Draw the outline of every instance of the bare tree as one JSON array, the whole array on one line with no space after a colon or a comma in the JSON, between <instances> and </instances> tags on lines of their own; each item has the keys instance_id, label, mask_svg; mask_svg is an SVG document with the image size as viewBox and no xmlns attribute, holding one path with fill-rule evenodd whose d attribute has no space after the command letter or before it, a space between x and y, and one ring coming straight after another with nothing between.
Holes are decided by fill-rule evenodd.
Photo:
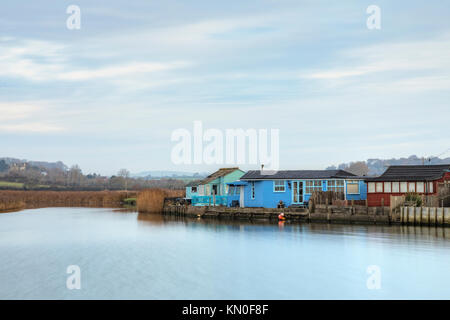
<instances>
[{"instance_id":1,"label":"bare tree","mask_svg":"<svg viewBox=\"0 0 450 320\"><path fill-rule=\"evenodd\" d=\"M70 169L68 175L69 185L78 186L82 183L81 182L83 175L81 170L78 165L73 165Z\"/></svg>"},{"instance_id":2,"label":"bare tree","mask_svg":"<svg viewBox=\"0 0 450 320\"><path fill-rule=\"evenodd\" d=\"M122 169L120 170L119 171L117 175L118 175L118 176L123 178L124 180L125 187L125 191L127 191L128 185L128 180L130 176L130 172L126 169Z\"/></svg>"},{"instance_id":3,"label":"bare tree","mask_svg":"<svg viewBox=\"0 0 450 320\"><path fill-rule=\"evenodd\" d=\"M361 176L367 175L369 171L369 169L367 165L364 161L360 161L356 162L352 162L349 166L345 168L345 170L356 175Z\"/></svg>"}]
</instances>

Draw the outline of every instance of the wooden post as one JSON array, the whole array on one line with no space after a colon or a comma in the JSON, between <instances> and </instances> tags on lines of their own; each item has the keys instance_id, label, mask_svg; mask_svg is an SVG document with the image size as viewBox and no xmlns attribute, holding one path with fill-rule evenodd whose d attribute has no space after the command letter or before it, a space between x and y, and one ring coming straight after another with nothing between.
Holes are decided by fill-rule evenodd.
<instances>
[{"instance_id":1,"label":"wooden post","mask_svg":"<svg viewBox=\"0 0 450 320\"><path fill-rule=\"evenodd\" d=\"M384 198L382 198L381 201L382 211L382 215L384 215Z\"/></svg>"},{"instance_id":2,"label":"wooden post","mask_svg":"<svg viewBox=\"0 0 450 320\"><path fill-rule=\"evenodd\" d=\"M437 220L438 216L437 218L437 207L434 208L435 212L435 225L436 227L438 223Z\"/></svg>"},{"instance_id":3,"label":"wooden post","mask_svg":"<svg viewBox=\"0 0 450 320\"><path fill-rule=\"evenodd\" d=\"M403 207L400 207L400 223L403 224Z\"/></svg>"},{"instance_id":4,"label":"wooden post","mask_svg":"<svg viewBox=\"0 0 450 320\"><path fill-rule=\"evenodd\" d=\"M422 223L423 213L423 206L421 206L420 212L419 225L423 224Z\"/></svg>"}]
</instances>

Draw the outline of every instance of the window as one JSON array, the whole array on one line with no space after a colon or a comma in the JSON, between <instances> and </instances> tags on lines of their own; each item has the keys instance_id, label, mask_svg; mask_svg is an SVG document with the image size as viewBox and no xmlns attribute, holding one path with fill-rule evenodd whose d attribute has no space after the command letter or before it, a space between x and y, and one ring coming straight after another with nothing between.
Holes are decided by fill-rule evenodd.
<instances>
[{"instance_id":1,"label":"window","mask_svg":"<svg viewBox=\"0 0 450 320\"><path fill-rule=\"evenodd\" d=\"M417 192L420 193L424 193L424 183L422 182L417 182Z\"/></svg>"},{"instance_id":2,"label":"window","mask_svg":"<svg viewBox=\"0 0 450 320\"><path fill-rule=\"evenodd\" d=\"M415 184L414 182L410 182L409 184L408 191L410 192L414 192L416 191Z\"/></svg>"},{"instance_id":3,"label":"window","mask_svg":"<svg viewBox=\"0 0 450 320\"><path fill-rule=\"evenodd\" d=\"M274 180L274 192L285 192L285 181L283 180Z\"/></svg>"},{"instance_id":4,"label":"window","mask_svg":"<svg viewBox=\"0 0 450 320\"><path fill-rule=\"evenodd\" d=\"M235 189L235 195L240 195L240 188L242 187L236 186Z\"/></svg>"},{"instance_id":5,"label":"window","mask_svg":"<svg viewBox=\"0 0 450 320\"><path fill-rule=\"evenodd\" d=\"M342 180L328 180L327 185L328 185L327 189L328 191L339 192L344 193L344 181Z\"/></svg>"},{"instance_id":6,"label":"window","mask_svg":"<svg viewBox=\"0 0 450 320\"><path fill-rule=\"evenodd\" d=\"M312 194L313 192L317 192L322 191L322 181L320 180L307 180L305 183L305 193L308 194Z\"/></svg>"},{"instance_id":7,"label":"window","mask_svg":"<svg viewBox=\"0 0 450 320\"><path fill-rule=\"evenodd\" d=\"M369 182L368 185L368 192L371 193L375 193L375 183L373 182Z\"/></svg>"},{"instance_id":8,"label":"window","mask_svg":"<svg viewBox=\"0 0 450 320\"><path fill-rule=\"evenodd\" d=\"M384 182L384 192L387 193L391 193L391 182Z\"/></svg>"},{"instance_id":9,"label":"window","mask_svg":"<svg viewBox=\"0 0 450 320\"><path fill-rule=\"evenodd\" d=\"M379 193L383 193L383 183L381 182L377 182L376 185L376 192Z\"/></svg>"},{"instance_id":10,"label":"window","mask_svg":"<svg viewBox=\"0 0 450 320\"><path fill-rule=\"evenodd\" d=\"M433 186L434 188L434 186L433 182L429 182L428 184L429 184L428 188L428 192L430 193L434 193Z\"/></svg>"},{"instance_id":11,"label":"window","mask_svg":"<svg viewBox=\"0 0 450 320\"><path fill-rule=\"evenodd\" d=\"M407 192L407 182L400 182L400 192L405 193Z\"/></svg>"},{"instance_id":12,"label":"window","mask_svg":"<svg viewBox=\"0 0 450 320\"><path fill-rule=\"evenodd\" d=\"M229 195L233 195L235 190L235 187L233 186L229 186L228 193Z\"/></svg>"},{"instance_id":13,"label":"window","mask_svg":"<svg viewBox=\"0 0 450 320\"><path fill-rule=\"evenodd\" d=\"M251 199L255 199L255 182L251 182Z\"/></svg>"},{"instance_id":14,"label":"window","mask_svg":"<svg viewBox=\"0 0 450 320\"><path fill-rule=\"evenodd\" d=\"M399 193L400 191L400 186L399 182L392 182L392 192L395 193Z\"/></svg>"},{"instance_id":15,"label":"window","mask_svg":"<svg viewBox=\"0 0 450 320\"><path fill-rule=\"evenodd\" d=\"M197 186L192 186L191 189L192 194L193 193L197 193Z\"/></svg>"},{"instance_id":16,"label":"window","mask_svg":"<svg viewBox=\"0 0 450 320\"><path fill-rule=\"evenodd\" d=\"M358 194L360 193L359 188L359 182L357 181L347 181L347 193L350 194Z\"/></svg>"}]
</instances>

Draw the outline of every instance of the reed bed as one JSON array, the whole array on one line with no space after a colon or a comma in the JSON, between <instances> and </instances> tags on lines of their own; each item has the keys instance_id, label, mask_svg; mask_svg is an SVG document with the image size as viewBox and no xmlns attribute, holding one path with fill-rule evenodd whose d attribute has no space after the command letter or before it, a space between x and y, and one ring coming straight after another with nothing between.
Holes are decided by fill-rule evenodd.
<instances>
[{"instance_id":1,"label":"reed bed","mask_svg":"<svg viewBox=\"0 0 450 320\"><path fill-rule=\"evenodd\" d=\"M148 189L143 191L138 194L137 199L137 208L139 212L156 213L162 213L164 205L165 198L180 197L185 197L185 190L176 190L155 188L153 189Z\"/></svg>"},{"instance_id":2,"label":"reed bed","mask_svg":"<svg viewBox=\"0 0 450 320\"><path fill-rule=\"evenodd\" d=\"M100 191L96 192L92 191L20 191L6 190L4 191L0 191L0 211L9 211L14 204L18 205L17 209L52 207L108 207L112 208L121 206L122 200L130 196L130 193L119 191Z\"/></svg>"},{"instance_id":3,"label":"reed bed","mask_svg":"<svg viewBox=\"0 0 450 320\"><path fill-rule=\"evenodd\" d=\"M0 213L3 212L18 211L24 209L26 206L24 202L22 201L1 201L0 199Z\"/></svg>"}]
</instances>

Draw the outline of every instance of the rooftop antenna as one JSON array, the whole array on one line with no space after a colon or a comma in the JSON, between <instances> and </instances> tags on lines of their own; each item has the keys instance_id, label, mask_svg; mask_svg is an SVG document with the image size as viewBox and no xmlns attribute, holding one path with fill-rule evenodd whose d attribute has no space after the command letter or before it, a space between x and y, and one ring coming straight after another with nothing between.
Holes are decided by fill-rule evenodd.
<instances>
[{"instance_id":1,"label":"rooftop antenna","mask_svg":"<svg viewBox=\"0 0 450 320\"><path fill-rule=\"evenodd\" d=\"M427 159L430 164L432 160L432 158L438 158L443 155L450 151L450 148L449 148L440 154L436 156L431 156L427 158L429 159Z\"/></svg>"}]
</instances>

